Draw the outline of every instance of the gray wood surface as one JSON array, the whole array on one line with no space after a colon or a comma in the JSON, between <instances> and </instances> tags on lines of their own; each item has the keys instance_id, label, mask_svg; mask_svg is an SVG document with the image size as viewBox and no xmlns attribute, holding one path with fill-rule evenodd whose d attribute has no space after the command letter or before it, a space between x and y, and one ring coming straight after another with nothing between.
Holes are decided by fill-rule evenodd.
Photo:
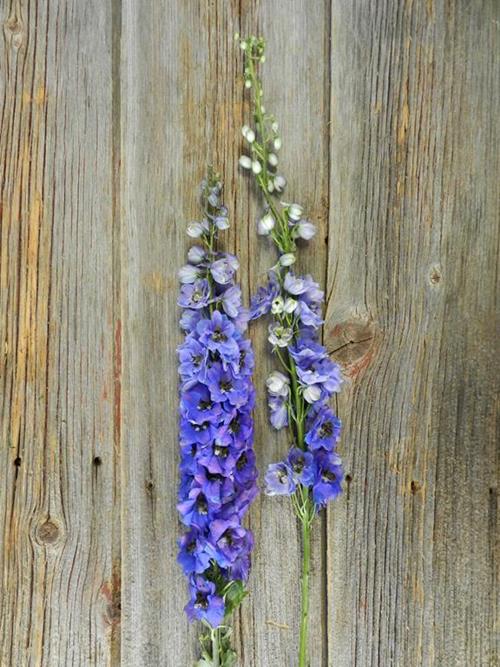
<instances>
[{"instance_id":1,"label":"gray wood surface","mask_svg":"<svg viewBox=\"0 0 500 667\"><path fill-rule=\"evenodd\" d=\"M4 473L0 487L0 667L91 665L188 667L195 657L196 631L185 619L186 584L175 561L179 527L175 510L177 479L177 272L189 245L184 226L198 215L197 188L209 161L223 174L232 223L226 247L239 254L245 296L263 281L274 256L254 231L260 203L249 179L236 168L249 107L241 79L242 58L233 41L234 32L264 34L269 56L263 72L269 107L280 120L283 134L282 167L290 181L286 197L301 202L321 229L301 259L300 269L313 272L328 292L324 341L345 372L346 384L336 406L346 426L341 446L348 476L345 494L315 526L313 549L310 666L492 667L498 664L498 455L494 427L498 366L495 343L499 197L498 133L500 8L496 1L230 0L0 1L3 40L0 55L0 149L2 172L0 271L0 454ZM234 624L242 667L290 667L296 663L300 537L288 503L260 496L248 517L257 541L249 596ZM285 451L287 440L269 432L263 382L272 365L260 323L252 332L258 359L256 449L261 471Z\"/></svg>"}]
</instances>

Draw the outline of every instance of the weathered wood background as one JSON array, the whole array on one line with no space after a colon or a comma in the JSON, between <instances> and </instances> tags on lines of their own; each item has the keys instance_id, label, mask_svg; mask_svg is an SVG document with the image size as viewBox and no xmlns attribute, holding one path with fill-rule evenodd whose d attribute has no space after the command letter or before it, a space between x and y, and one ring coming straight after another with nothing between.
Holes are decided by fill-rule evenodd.
<instances>
[{"instance_id":1,"label":"weathered wood background","mask_svg":"<svg viewBox=\"0 0 500 667\"><path fill-rule=\"evenodd\" d=\"M91 665L188 666L194 658L195 634L182 613L187 591L176 562L176 418L177 270L188 246L184 225L197 215L197 187L208 160L223 172L233 225L227 247L240 254L246 295L261 282L272 256L253 231L258 204L249 180L237 172L241 125L249 116L241 80L242 57L232 42L234 32L265 34L269 44L264 76L270 107L283 122L283 167L290 180L288 196L305 204L321 230L300 263L323 281L328 295L325 341L349 378L337 406L346 428L341 447L348 475L345 494L316 525L314 539L310 666L498 666L497 454L493 405L499 368L495 346L495 298L499 208L500 6L497 0L154 0L0 0L2 39L0 55L1 188L0 349L1 482L0 487L0 662L2 667ZM244 667L288 667L294 664L297 643L299 539L289 504L261 496L249 515L257 544L249 597L236 623L237 642ZM287 442L268 433L262 383L270 366L263 326L253 332L259 363L256 449L261 470L283 452Z\"/></svg>"}]
</instances>

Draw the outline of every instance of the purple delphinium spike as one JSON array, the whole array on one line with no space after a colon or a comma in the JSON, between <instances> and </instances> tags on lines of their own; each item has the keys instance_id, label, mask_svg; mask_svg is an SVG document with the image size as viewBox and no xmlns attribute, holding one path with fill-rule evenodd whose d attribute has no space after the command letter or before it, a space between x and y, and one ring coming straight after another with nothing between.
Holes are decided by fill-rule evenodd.
<instances>
[{"instance_id":1,"label":"purple delphinium spike","mask_svg":"<svg viewBox=\"0 0 500 667\"><path fill-rule=\"evenodd\" d=\"M216 175L212 171L202 185L203 221L189 224L188 234L199 241L188 253L189 264L181 268L179 274L181 285L178 303L183 310L180 325L186 336L178 349L180 385L180 442L181 456L178 512L186 530L179 542L178 560L189 581L190 599L185 609L189 619L203 621L209 632L201 638L203 664L229 664L234 653L230 647L227 625L229 616L246 594L245 583L248 577L253 539L251 532L242 525L243 519L257 492L255 458L253 451L253 422L254 390L252 382L253 354L250 343L244 336L249 316L241 304L241 289L233 282L239 261L232 255L215 250L218 231L228 227L227 209L221 204L221 185Z\"/></svg>"},{"instance_id":2,"label":"purple delphinium spike","mask_svg":"<svg viewBox=\"0 0 500 667\"><path fill-rule=\"evenodd\" d=\"M290 426L293 440L290 450L282 460L269 466L265 478L268 495L289 496L302 526L303 562L301 582L303 610L299 643L299 667L307 666L307 612L311 525L319 510L340 494L343 475L341 460L336 451L342 425L328 405L332 395L340 390L342 380L339 366L332 361L319 339L324 293L310 275L299 275L294 269L300 244L308 241L315 236L315 225L304 217L301 205L282 202L280 198L287 181L277 171L281 142L277 121L263 106L263 89L256 69L264 60L265 43L262 38L250 37L239 42L245 56L244 76L246 88L252 93L252 116L257 124L254 129L244 125L242 129L247 154L240 157L239 163L242 168L252 172L265 201L265 209L257 224L257 234L271 237L278 254L278 261L270 271L267 284L259 289L251 300L250 313L251 320L271 314L268 339L281 365L281 371L274 371L267 380L268 400L271 426L278 429ZM186 281L192 276L186 271Z\"/></svg>"}]
</instances>

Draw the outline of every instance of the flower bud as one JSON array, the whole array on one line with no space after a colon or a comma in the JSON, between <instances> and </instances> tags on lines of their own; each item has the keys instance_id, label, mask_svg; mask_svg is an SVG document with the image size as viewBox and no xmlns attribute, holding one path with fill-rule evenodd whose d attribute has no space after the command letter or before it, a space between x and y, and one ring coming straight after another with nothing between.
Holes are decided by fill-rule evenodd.
<instances>
[{"instance_id":1,"label":"flower bud","mask_svg":"<svg viewBox=\"0 0 500 667\"><path fill-rule=\"evenodd\" d=\"M204 228L202 224L198 222L193 222L188 225L187 230L186 230L188 235L192 238L198 238L202 236L204 232Z\"/></svg>"},{"instance_id":2,"label":"flower bud","mask_svg":"<svg viewBox=\"0 0 500 667\"><path fill-rule=\"evenodd\" d=\"M294 299L288 297L284 303L284 305L283 309L285 313L290 314L294 311L297 307L298 302Z\"/></svg>"},{"instance_id":3,"label":"flower bud","mask_svg":"<svg viewBox=\"0 0 500 667\"><path fill-rule=\"evenodd\" d=\"M245 87L248 89L252 87L252 83L250 79L246 79L245 82Z\"/></svg>"},{"instance_id":4,"label":"flower bud","mask_svg":"<svg viewBox=\"0 0 500 667\"><path fill-rule=\"evenodd\" d=\"M317 401L321 398L321 388L317 385L310 385L303 391L303 396L306 401L311 404Z\"/></svg>"},{"instance_id":5,"label":"flower bud","mask_svg":"<svg viewBox=\"0 0 500 667\"><path fill-rule=\"evenodd\" d=\"M279 128L278 123L275 121L274 121L271 126L272 131L275 133L277 133Z\"/></svg>"},{"instance_id":6,"label":"flower bud","mask_svg":"<svg viewBox=\"0 0 500 667\"><path fill-rule=\"evenodd\" d=\"M260 162L256 160L254 160L251 165L251 166L253 173L257 175L261 173L262 169L262 166Z\"/></svg>"},{"instance_id":7,"label":"flower bud","mask_svg":"<svg viewBox=\"0 0 500 667\"><path fill-rule=\"evenodd\" d=\"M287 396L289 392L289 378L285 375L279 371L275 371L270 374L266 381L266 384L268 391L271 395L280 396Z\"/></svg>"},{"instance_id":8,"label":"flower bud","mask_svg":"<svg viewBox=\"0 0 500 667\"><path fill-rule=\"evenodd\" d=\"M298 224L295 229L296 229L296 235L301 238L305 240L309 240L313 238L316 233L316 229L315 225L311 222L306 220L301 220Z\"/></svg>"},{"instance_id":9,"label":"flower bud","mask_svg":"<svg viewBox=\"0 0 500 667\"><path fill-rule=\"evenodd\" d=\"M181 283L186 284L194 283L198 277L199 273L198 269L192 265L184 265L179 271L178 276Z\"/></svg>"},{"instance_id":10,"label":"flower bud","mask_svg":"<svg viewBox=\"0 0 500 667\"><path fill-rule=\"evenodd\" d=\"M251 129L249 128L246 133L245 137L246 139L250 144L254 142L255 140L255 132Z\"/></svg>"},{"instance_id":11,"label":"flower bud","mask_svg":"<svg viewBox=\"0 0 500 667\"><path fill-rule=\"evenodd\" d=\"M286 253L282 255L281 256L279 261L280 265L285 267L290 266L295 263L296 259L294 254L292 253Z\"/></svg>"},{"instance_id":12,"label":"flower bud","mask_svg":"<svg viewBox=\"0 0 500 667\"><path fill-rule=\"evenodd\" d=\"M274 140L273 145L275 150L278 151L279 151L282 145L282 142L280 137L276 137Z\"/></svg>"},{"instance_id":13,"label":"flower bud","mask_svg":"<svg viewBox=\"0 0 500 667\"><path fill-rule=\"evenodd\" d=\"M271 312L274 314L280 314L283 312L284 308L284 301L282 297L278 295L272 302L271 308Z\"/></svg>"},{"instance_id":14,"label":"flower bud","mask_svg":"<svg viewBox=\"0 0 500 667\"><path fill-rule=\"evenodd\" d=\"M269 212L259 220L258 225L258 235L268 235L273 229L275 225L275 221L273 217Z\"/></svg>"},{"instance_id":15,"label":"flower bud","mask_svg":"<svg viewBox=\"0 0 500 667\"><path fill-rule=\"evenodd\" d=\"M247 48L247 46L248 46L246 41L241 41L240 43L240 47L244 52Z\"/></svg>"},{"instance_id":16,"label":"flower bud","mask_svg":"<svg viewBox=\"0 0 500 667\"><path fill-rule=\"evenodd\" d=\"M251 158L245 155L241 155L243 156L240 156L239 161L240 166L244 168L244 169L248 169L252 168L252 162Z\"/></svg>"},{"instance_id":17,"label":"flower bud","mask_svg":"<svg viewBox=\"0 0 500 667\"><path fill-rule=\"evenodd\" d=\"M274 190L274 185L272 181L269 181L267 187L269 193L272 193Z\"/></svg>"},{"instance_id":18,"label":"flower bud","mask_svg":"<svg viewBox=\"0 0 500 667\"><path fill-rule=\"evenodd\" d=\"M243 137L247 138L246 137L247 132L250 130L250 129L248 125L243 125L245 126L242 126L241 130Z\"/></svg>"},{"instance_id":19,"label":"flower bud","mask_svg":"<svg viewBox=\"0 0 500 667\"><path fill-rule=\"evenodd\" d=\"M268 161L271 166L276 167L278 164L278 160L277 156L273 153L270 153L268 157Z\"/></svg>"},{"instance_id":20,"label":"flower bud","mask_svg":"<svg viewBox=\"0 0 500 667\"><path fill-rule=\"evenodd\" d=\"M295 221L299 221L301 218L303 212L303 208L300 205L296 204L291 204L288 209L288 216L291 220Z\"/></svg>"},{"instance_id":21,"label":"flower bud","mask_svg":"<svg viewBox=\"0 0 500 667\"><path fill-rule=\"evenodd\" d=\"M214 219L214 222L216 226L219 230L225 230L229 228L229 221L227 217L223 216L219 216Z\"/></svg>"},{"instance_id":22,"label":"flower bud","mask_svg":"<svg viewBox=\"0 0 500 667\"><path fill-rule=\"evenodd\" d=\"M202 262L206 257L206 253L204 249L200 246L192 246L188 252L188 259L190 263L194 264L198 264Z\"/></svg>"},{"instance_id":23,"label":"flower bud","mask_svg":"<svg viewBox=\"0 0 500 667\"><path fill-rule=\"evenodd\" d=\"M282 176L279 175L274 178L273 184L274 182L274 187L276 191L281 192L284 188L286 185L286 179Z\"/></svg>"}]
</instances>

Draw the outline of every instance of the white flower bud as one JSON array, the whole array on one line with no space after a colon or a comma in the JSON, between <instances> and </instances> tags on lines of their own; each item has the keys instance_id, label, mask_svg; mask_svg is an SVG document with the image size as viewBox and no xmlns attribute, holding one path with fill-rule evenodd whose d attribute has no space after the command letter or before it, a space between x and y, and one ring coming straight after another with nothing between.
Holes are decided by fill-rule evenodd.
<instances>
[{"instance_id":1,"label":"white flower bud","mask_svg":"<svg viewBox=\"0 0 500 667\"><path fill-rule=\"evenodd\" d=\"M198 270L195 266L189 265L185 265L180 269L178 273L179 279L181 283L186 284L194 283L198 276Z\"/></svg>"},{"instance_id":2,"label":"white flower bud","mask_svg":"<svg viewBox=\"0 0 500 667\"><path fill-rule=\"evenodd\" d=\"M278 296L272 301L271 310L273 314L279 314L283 312L284 308L284 301L282 297Z\"/></svg>"},{"instance_id":3,"label":"white flower bud","mask_svg":"<svg viewBox=\"0 0 500 667\"><path fill-rule=\"evenodd\" d=\"M252 87L252 83L250 79L246 79L245 82L245 87L248 89Z\"/></svg>"},{"instance_id":4,"label":"white flower bud","mask_svg":"<svg viewBox=\"0 0 500 667\"><path fill-rule=\"evenodd\" d=\"M241 41L240 43L240 47L244 52L247 48L247 46L248 46L246 41Z\"/></svg>"},{"instance_id":5,"label":"white flower bud","mask_svg":"<svg viewBox=\"0 0 500 667\"><path fill-rule=\"evenodd\" d=\"M192 246L188 252L188 260L193 264L198 264L202 262L206 257L206 253L204 249L200 246Z\"/></svg>"},{"instance_id":6,"label":"white flower bud","mask_svg":"<svg viewBox=\"0 0 500 667\"><path fill-rule=\"evenodd\" d=\"M280 265L285 267L290 266L295 263L296 259L294 254L292 253L286 253L282 255L281 256L279 261Z\"/></svg>"},{"instance_id":7,"label":"white flower bud","mask_svg":"<svg viewBox=\"0 0 500 667\"><path fill-rule=\"evenodd\" d=\"M275 150L278 151L281 149L282 143L281 139L280 137L276 137L274 140L273 145Z\"/></svg>"},{"instance_id":8,"label":"white flower bud","mask_svg":"<svg viewBox=\"0 0 500 667\"><path fill-rule=\"evenodd\" d=\"M299 221L301 218L303 212L303 208L300 205L296 204L291 204L288 209L288 216L291 220L295 221Z\"/></svg>"},{"instance_id":9,"label":"white flower bud","mask_svg":"<svg viewBox=\"0 0 500 667\"><path fill-rule=\"evenodd\" d=\"M255 132L251 129L249 128L246 133L245 137L246 139L250 144L254 142L255 140Z\"/></svg>"},{"instance_id":10,"label":"white flower bud","mask_svg":"<svg viewBox=\"0 0 500 667\"><path fill-rule=\"evenodd\" d=\"M269 376L266 381L266 385L270 394L276 396L281 396L286 397L289 392L289 383L290 381L288 377L282 373L278 371L274 371Z\"/></svg>"},{"instance_id":11,"label":"white flower bud","mask_svg":"<svg viewBox=\"0 0 500 667\"><path fill-rule=\"evenodd\" d=\"M309 240L313 238L316 233L316 229L315 225L311 222L306 220L301 220L298 224L295 229L296 229L296 235L301 238L305 240Z\"/></svg>"},{"instance_id":12,"label":"white flower bud","mask_svg":"<svg viewBox=\"0 0 500 667\"><path fill-rule=\"evenodd\" d=\"M283 309L285 313L290 314L296 309L298 303L295 299L289 298L288 297L284 303L284 305Z\"/></svg>"},{"instance_id":13,"label":"white flower bud","mask_svg":"<svg viewBox=\"0 0 500 667\"><path fill-rule=\"evenodd\" d=\"M259 220L258 225L258 234L263 236L268 235L273 229L275 225L275 221L273 217L269 212Z\"/></svg>"},{"instance_id":14,"label":"white flower bud","mask_svg":"<svg viewBox=\"0 0 500 667\"><path fill-rule=\"evenodd\" d=\"M279 175L274 178L273 184L274 182L274 187L276 191L281 192L284 188L286 185L286 179L282 176Z\"/></svg>"},{"instance_id":15,"label":"white flower bud","mask_svg":"<svg viewBox=\"0 0 500 667\"><path fill-rule=\"evenodd\" d=\"M201 237L204 232L204 228L202 224L198 222L193 222L188 225L187 230L186 230L189 237L193 238L197 238Z\"/></svg>"},{"instance_id":16,"label":"white flower bud","mask_svg":"<svg viewBox=\"0 0 500 667\"><path fill-rule=\"evenodd\" d=\"M224 217L219 217L214 220L216 227L220 230L224 230L228 229L230 225L229 222L228 218Z\"/></svg>"},{"instance_id":17,"label":"white flower bud","mask_svg":"<svg viewBox=\"0 0 500 667\"><path fill-rule=\"evenodd\" d=\"M268 157L268 161L271 166L276 167L278 164L278 158L275 153L270 153Z\"/></svg>"},{"instance_id":18,"label":"white flower bud","mask_svg":"<svg viewBox=\"0 0 500 667\"><path fill-rule=\"evenodd\" d=\"M321 390L319 386L315 385L310 385L303 391L303 396L306 401L311 404L317 401L321 398Z\"/></svg>"},{"instance_id":19,"label":"white flower bud","mask_svg":"<svg viewBox=\"0 0 500 667\"><path fill-rule=\"evenodd\" d=\"M260 59L260 61L262 64L265 63L266 59L265 55L262 55Z\"/></svg>"},{"instance_id":20,"label":"white flower bud","mask_svg":"<svg viewBox=\"0 0 500 667\"><path fill-rule=\"evenodd\" d=\"M253 173L257 175L261 173L262 169L262 166L260 162L256 160L254 160L251 165L251 166Z\"/></svg>"},{"instance_id":21,"label":"white flower bud","mask_svg":"<svg viewBox=\"0 0 500 667\"><path fill-rule=\"evenodd\" d=\"M274 190L274 185L272 181L269 181L267 187L269 193L272 193Z\"/></svg>"},{"instance_id":22,"label":"white flower bud","mask_svg":"<svg viewBox=\"0 0 500 667\"><path fill-rule=\"evenodd\" d=\"M247 133L250 129L248 125L244 125L241 129L242 134L246 139L246 135Z\"/></svg>"},{"instance_id":23,"label":"white flower bud","mask_svg":"<svg viewBox=\"0 0 500 667\"><path fill-rule=\"evenodd\" d=\"M274 121L271 126L272 131L275 133L277 133L279 128L278 123L275 121Z\"/></svg>"},{"instance_id":24,"label":"white flower bud","mask_svg":"<svg viewBox=\"0 0 500 667\"><path fill-rule=\"evenodd\" d=\"M245 155L241 155L243 156L240 156L239 161L240 166L244 168L244 169L248 169L252 168L252 162L251 158Z\"/></svg>"}]
</instances>

